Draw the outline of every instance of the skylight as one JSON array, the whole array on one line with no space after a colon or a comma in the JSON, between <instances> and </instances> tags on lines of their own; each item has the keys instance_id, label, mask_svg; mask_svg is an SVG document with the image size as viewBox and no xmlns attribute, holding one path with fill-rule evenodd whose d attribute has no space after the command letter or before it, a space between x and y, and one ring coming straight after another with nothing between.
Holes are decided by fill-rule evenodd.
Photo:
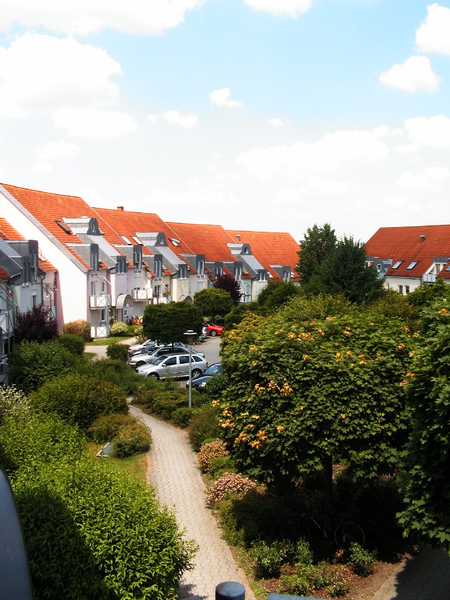
<instances>
[{"instance_id":1,"label":"skylight","mask_svg":"<svg viewBox=\"0 0 450 600\"><path fill-rule=\"evenodd\" d=\"M58 219L58 220L55 221L57 224L66 234L71 235L73 234L71 227L63 221Z\"/></svg>"},{"instance_id":2,"label":"skylight","mask_svg":"<svg viewBox=\"0 0 450 600\"><path fill-rule=\"evenodd\" d=\"M121 237L124 242L129 245L132 245L132 243L127 237L122 235Z\"/></svg>"},{"instance_id":3,"label":"skylight","mask_svg":"<svg viewBox=\"0 0 450 600\"><path fill-rule=\"evenodd\" d=\"M392 267L393 271L394 270L398 269L401 265L403 261L399 260L401 261L397 261Z\"/></svg>"},{"instance_id":4,"label":"skylight","mask_svg":"<svg viewBox=\"0 0 450 600\"><path fill-rule=\"evenodd\" d=\"M176 247L179 247L181 245L181 241L177 239L171 239L172 244Z\"/></svg>"},{"instance_id":5,"label":"skylight","mask_svg":"<svg viewBox=\"0 0 450 600\"><path fill-rule=\"evenodd\" d=\"M416 267L417 263L417 261L413 261L408 265L407 270L412 270Z\"/></svg>"}]
</instances>

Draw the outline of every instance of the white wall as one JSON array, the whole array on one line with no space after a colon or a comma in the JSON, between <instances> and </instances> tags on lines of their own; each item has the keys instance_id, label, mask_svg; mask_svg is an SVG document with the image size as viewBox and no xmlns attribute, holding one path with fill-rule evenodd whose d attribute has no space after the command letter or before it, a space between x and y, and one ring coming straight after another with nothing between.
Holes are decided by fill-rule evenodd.
<instances>
[{"instance_id":1,"label":"white wall","mask_svg":"<svg viewBox=\"0 0 450 600\"><path fill-rule=\"evenodd\" d=\"M0 213L26 240L37 240L42 253L56 268L59 272L63 310L63 316L64 322L87 318L87 299L86 276L81 267L79 267L59 248L57 244L48 238L39 225L31 220L18 209L9 199L0 186Z\"/></svg>"},{"instance_id":2,"label":"white wall","mask_svg":"<svg viewBox=\"0 0 450 600\"><path fill-rule=\"evenodd\" d=\"M36 306L41 306L43 301L42 294L42 287L40 283L35 283L33 284L15 285L11 288L15 291L14 292L16 298L16 302L17 310L21 313L25 313L29 311L33 308L33 295L37 296L36 297Z\"/></svg>"},{"instance_id":3,"label":"white wall","mask_svg":"<svg viewBox=\"0 0 450 600\"><path fill-rule=\"evenodd\" d=\"M387 276L384 282L384 286L386 289L390 289L394 291L399 292L399 285L403 286L403 294L405 294L405 287L409 285L409 291L412 292L422 285L422 282L420 278L403 278L399 277Z\"/></svg>"},{"instance_id":4,"label":"white wall","mask_svg":"<svg viewBox=\"0 0 450 600\"><path fill-rule=\"evenodd\" d=\"M252 281L252 301L256 301L258 299L259 295L262 291L262 290L266 288L268 284L268 281Z\"/></svg>"}]
</instances>

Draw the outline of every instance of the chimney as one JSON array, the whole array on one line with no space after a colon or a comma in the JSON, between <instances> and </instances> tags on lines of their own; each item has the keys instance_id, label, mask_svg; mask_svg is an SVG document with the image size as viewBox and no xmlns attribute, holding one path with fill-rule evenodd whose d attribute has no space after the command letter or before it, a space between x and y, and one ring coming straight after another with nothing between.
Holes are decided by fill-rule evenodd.
<instances>
[{"instance_id":1,"label":"chimney","mask_svg":"<svg viewBox=\"0 0 450 600\"><path fill-rule=\"evenodd\" d=\"M117 210L122 211L124 211L124 206L117 206Z\"/></svg>"}]
</instances>

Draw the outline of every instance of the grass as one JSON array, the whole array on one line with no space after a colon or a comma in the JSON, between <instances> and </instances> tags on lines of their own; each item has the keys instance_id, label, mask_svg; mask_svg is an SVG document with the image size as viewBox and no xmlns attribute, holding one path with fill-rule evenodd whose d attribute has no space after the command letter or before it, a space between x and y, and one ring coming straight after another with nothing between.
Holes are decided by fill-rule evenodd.
<instances>
[{"instance_id":1,"label":"grass","mask_svg":"<svg viewBox=\"0 0 450 600\"><path fill-rule=\"evenodd\" d=\"M105 461L112 468L125 473L141 481L146 481L147 461L147 453L141 453L128 458L121 459L117 458L98 458L97 460ZM95 457L97 453L102 446L92 442L88 444L88 450L91 456Z\"/></svg>"},{"instance_id":2,"label":"grass","mask_svg":"<svg viewBox=\"0 0 450 600\"><path fill-rule=\"evenodd\" d=\"M112 336L105 338L99 338L87 343L87 346L106 346L115 343L121 342L131 338L133 337L128 334L124 336Z\"/></svg>"},{"instance_id":3,"label":"grass","mask_svg":"<svg viewBox=\"0 0 450 600\"><path fill-rule=\"evenodd\" d=\"M84 355L86 358L92 360L96 355L96 353L90 352L85 352Z\"/></svg>"}]
</instances>

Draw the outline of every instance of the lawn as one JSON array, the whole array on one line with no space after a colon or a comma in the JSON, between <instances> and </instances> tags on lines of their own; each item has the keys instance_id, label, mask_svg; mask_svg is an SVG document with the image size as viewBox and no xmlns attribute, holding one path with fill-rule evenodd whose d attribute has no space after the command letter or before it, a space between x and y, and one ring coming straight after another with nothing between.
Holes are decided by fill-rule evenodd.
<instances>
[{"instance_id":1,"label":"lawn","mask_svg":"<svg viewBox=\"0 0 450 600\"><path fill-rule=\"evenodd\" d=\"M131 336L127 335L128 336L111 336L111 337L95 339L95 340L87 343L87 346L106 346L115 343L123 342L125 341L135 339Z\"/></svg>"},{"instance_id":2,"label":"lawn","mask_svg":"<svg viewBox=\"0 0 450 600\"><path fill-rule=\"evenodd\" d=\"M142 481L146 481L147 459L147 453L141 453L125 459L113 458L100 458L96 459L104 461L111 466L111 468L124 472ZM89 443L88 446L89 452L94 458L102 446L94 443Z\"/></svg>"}]
</instances>

